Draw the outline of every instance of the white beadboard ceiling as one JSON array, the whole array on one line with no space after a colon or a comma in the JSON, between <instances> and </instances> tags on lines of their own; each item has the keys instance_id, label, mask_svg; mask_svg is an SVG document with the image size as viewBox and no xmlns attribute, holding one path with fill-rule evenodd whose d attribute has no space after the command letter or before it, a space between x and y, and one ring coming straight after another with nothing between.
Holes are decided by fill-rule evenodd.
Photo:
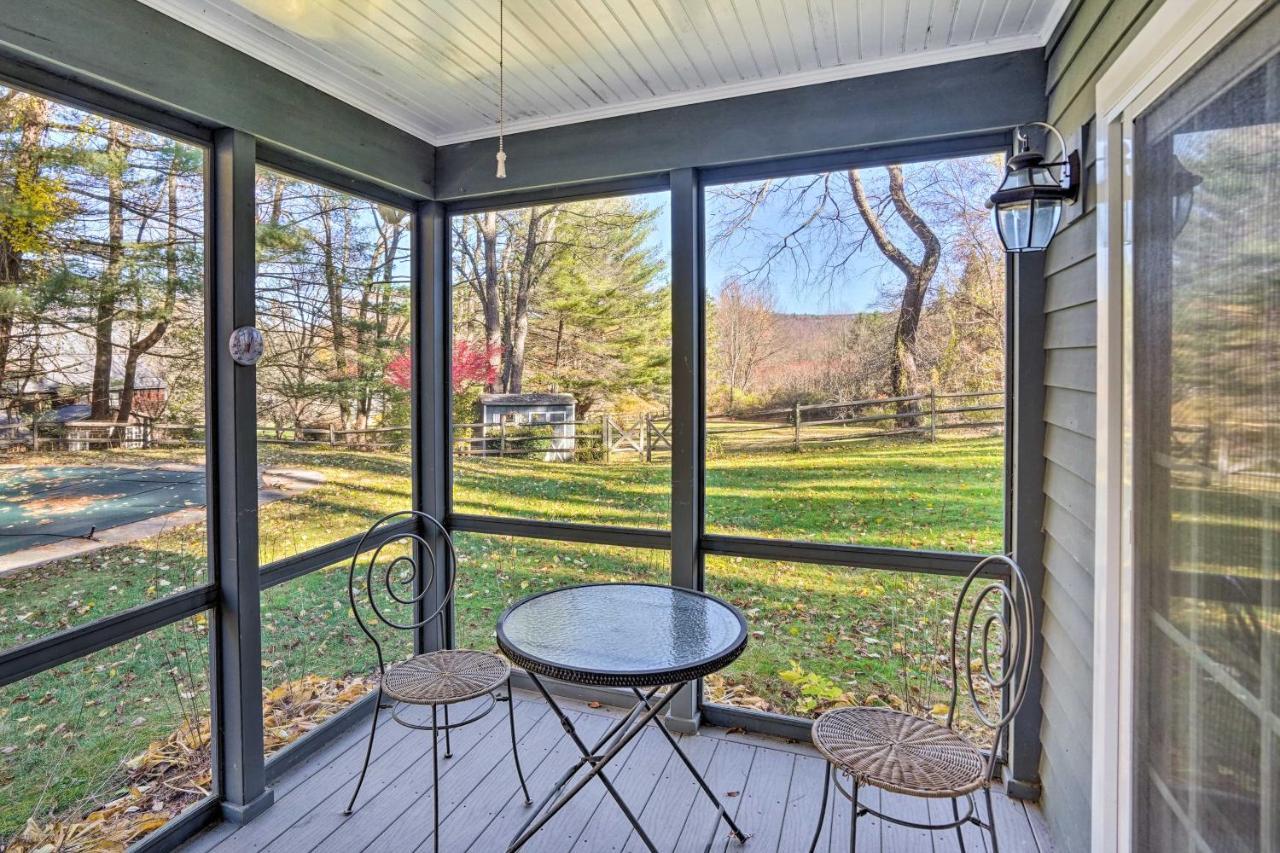
<instances>
[{"instance_id":1,"label":"white beadboard ceiling","mask_svg":"<svg viewBox=\"0 0 1280 853\"><path fill-rule=\"evenodd\" d=\"M1069 0L506 0L506 72L507 132L514 132L670 106L827 81L1044 45ZM148 5L435 145L493 136L498 114L498 0L141 0Z\"/></svg>"}]
</instances>

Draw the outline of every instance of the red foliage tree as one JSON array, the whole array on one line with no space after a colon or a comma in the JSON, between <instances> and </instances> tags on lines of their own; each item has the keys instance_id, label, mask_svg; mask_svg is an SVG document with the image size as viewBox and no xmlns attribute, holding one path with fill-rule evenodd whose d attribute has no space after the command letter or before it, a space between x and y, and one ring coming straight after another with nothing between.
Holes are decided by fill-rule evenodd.
<instances>
[{"instance_id":1,"label":"red foliage tree","mask_svg":"<svg viewBox=\"0 0 1280 853\"><path fill-rule=\"evenodd\" d=\"M470 343L465 340L456 340L453 345L451 372L452 391L457 392L472 384L486 384L495 381L497 373L491 353L487 347ZM388 363L386 370L386 379L392 385L406 391L410 389L412 381L412 359L409 350L405 349Z\"/></svg>"},{"instance_id":2,"label":"red foliage tree","mask_svg":"<svg viewBox=\"0 0 1280 853\"><path fill-rule=\"evenodd\" d=\"M500 350L500 346L489 347L462 340L454 341L451 363L451 379L452 389L456 392L471 384L489 385L497 380L496 355Z\"/></svg>"},{"instance_id":3,"label":"red foliage tree","mask_svg":"<svg viewBox=\"0 0 1280 853\"><path fill-rule=\"evenodd\" d=\"M387 365L385 371L386 380L393 386L407 391L411 388L412 374L412 357L407 348L392 359Z\"/></svg>"}]
</instances>

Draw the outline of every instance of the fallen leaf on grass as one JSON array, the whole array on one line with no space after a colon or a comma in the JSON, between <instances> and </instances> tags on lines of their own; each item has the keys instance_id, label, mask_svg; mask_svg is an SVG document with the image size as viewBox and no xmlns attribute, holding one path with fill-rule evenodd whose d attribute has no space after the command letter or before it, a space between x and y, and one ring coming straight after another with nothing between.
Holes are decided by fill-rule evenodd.
<instances>
[{"instance_id":1,"label":"fallen leaf on grass","mask_svg":"<svg viewBox=\"0 0 1280 853\"><path fill-rule=\"evenodd\" d=\"M124 777L108 788L121 794L108 802L91 802L49 817L45 822L31 818L19 835L0 847L6 853L119 853L171 820L194 802L209 795L212 784L209 750L210 722L206 716L193 727L185 723L162 740L151 742L145 751L123 762ZM267 723L265 745L269 752L288 744L367 693L374 686L370 678L330 679L309 675L268 691L263 702L264 719ZM17 747L0 747L0 754L11 754ZM146 723L145 717L132 720L133 727Z\"/></svg>"}]
</instances>

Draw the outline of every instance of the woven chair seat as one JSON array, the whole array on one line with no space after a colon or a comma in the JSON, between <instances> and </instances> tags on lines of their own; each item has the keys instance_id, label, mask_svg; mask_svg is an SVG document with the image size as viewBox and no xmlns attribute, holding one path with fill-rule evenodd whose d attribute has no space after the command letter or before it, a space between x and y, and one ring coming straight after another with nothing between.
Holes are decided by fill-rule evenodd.
<instances>
[{"instance_id":1,"label":"woven chair seat","mask_svg":"<svg viewBox=\"0 0 1280 853\"><path fill-rule=\"evenodd\" d=\"M394 700L417 705L457 703L489 693L505 682L510 673L510 666L506 660L493 653L467 650L444 650L422 654L387 668L382 684L384 692Z\"/></svg>"},{"instance_id":2,"label":"woven chair seat","mask_svg":"<svg viewBox=\"0 0 1280 853\"><path fill-rule=\"evenodd\" d=\"M824 714L813 724L812 737L814 745L835 766L855 777L858 782L898 793L926 798L959 796L981 788L986 783L983 755L963 736L942 725L891 709L863 707L835 709Z\"/></svg>"}]
</instances>

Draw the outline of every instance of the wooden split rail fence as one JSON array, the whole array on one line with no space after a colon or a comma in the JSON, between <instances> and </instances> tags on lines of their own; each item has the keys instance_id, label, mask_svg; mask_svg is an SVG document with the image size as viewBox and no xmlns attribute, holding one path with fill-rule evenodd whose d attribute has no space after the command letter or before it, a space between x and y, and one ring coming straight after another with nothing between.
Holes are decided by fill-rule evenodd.
<instances>
[{"instance_id":1,"label":"wooden split rail fence","mask_svg":"<svg viewBox=\"0 0 1280 853\"><path fill-rule=\"evenodd\" d=\"M1004 391L958 392L931 392L905 396L812 404L794 404L787 408L709 415L707 419L707 437L711 451L736 452L790 448L797 451L808 445L826 445L864 441L875 438L903 436L924 436L935 442L941 430L988 430L1004 427Z\"/></svg>"},{"instance_id":2,"label":"wooden split rail fence","mask_svg":"<svg viewBox=\"0 0 1280 853\"><path fill-rule=\"evenodd\" d=\"M922 436L935 441L942 430L989 430L1004 426L1004 391L931 392L908 396L808 404L765 410L707 415L707 440L710 453L803 448L898 436ZM510 421L454 424L452 430L453 453L461 457L513 457L610 462L619 459L653 461L655 454L670 453L672 422L670 414L650 414L629 418L608 413L592 418L559 422L519 423ZM0 449L86 450L200 446L206 438L203 424L86 422L49 425L33 422L0 424ZM410 427L357 428L258 426L260 444L364 450L409 449Z\"/></svg>"},{"instance_id":3,"label":"wooden split rail fence","mask_svg":"<svg viewBox=\"0 0 1280 853\"><path fill-rule=\"evenodd\" d=\"M43 423L36 421L0 424L0 450L64 450L75 451L117 449L151 449L169 447L197 447L204 445L206 432L205 424L185 424L154 422L76 421L65 423ZM329 447L366 450L408 447L411 433L408 426L359 429L343 429L331 427L300 428L266 425L257 427L258 444Z\"/></svg>"},{"instance_id":4,"label":"wooden split rail fence","mask_svg":"<svg viewBox=\"0 0 1280 853\"><path fill-rule=\"evenodd\" d=\"M648 414L629 419L612 414L603 414L598 417L579 420L529 423L505 420L487 423L461 423L453 425L454 455L465 457L542 457L550 461L562 461L570 459L588 459L611 462L615 457L653 459L654 454L671 451L671 420L669 415Z\"/></svg>"}]
</instances>

